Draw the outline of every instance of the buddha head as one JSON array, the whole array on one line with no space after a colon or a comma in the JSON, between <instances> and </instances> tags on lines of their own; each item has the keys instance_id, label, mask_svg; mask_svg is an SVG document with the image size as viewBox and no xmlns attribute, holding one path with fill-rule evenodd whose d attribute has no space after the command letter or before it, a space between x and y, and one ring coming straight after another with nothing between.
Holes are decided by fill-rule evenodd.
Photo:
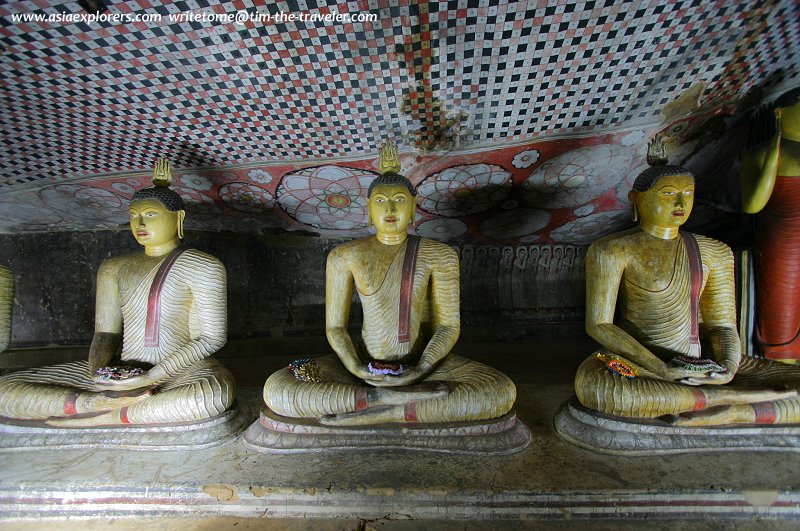
<instances>
[{"instance_id":1,"label":"buddha head","mask_svg":"<svg viewBox=\"0 0 800 531\"><path fill-rule=\"evenodd\" d=\"M416 207L416 192L412 184L407 178L400 174L400 163L396 145L392 142L386 142L381 146L379 164L381 175L372 181L368 190L368 200L369 222L375 224L378 239L384 243L391 244L400 243L406 239L408 225L413 223Z\"/></svg>"},{"instance_id":2,"label":"buddha head","mask_svg":"<svg viewBox=\"0 0 800 531\"><path fill-rule=\"evenodd\" d=\"M633 210L634 221L639 221L643 227L649 227L675 230L686 222L692 210L694 199L695 181L693 175L685 168L678 166L665 165L648 168L637 177L628 196Z\"/></svg>"},{"instance_id":3,"label":"buddha head","mask_svg":"<svg viewBox=\"0 0 800 531\"><path fill-rule=\"evenodd\" d=\"M784 93L775 100L775 114L778 119L781 130L784 136L796 141L800 141L800 86Z\"/></svg>"},{"instance_id":4,"label":"buddha head","mask_svg":"<svg viewBox=\"0 0 800 531\"><path fill-rule=\"evenodd\" d=\"M661 237L672 238L676 237L678 228L685 223L691 212L694 201L695 181L693 175L684 167L666 164L666 156L662 141L657 137L652 141L648 157L651 166L642 172L634 181L633 188L628 195L632 208L634 221L638 221L643 229L653 234L657 234Z\"/></svg>"},{"instance_id":5,"label":"buddha head","mask_svg":"<svg viewBox=\"0 0 800 531\"><path fill-rule=\"evenodd\" d=\"M174 248L183 237L183 224L185 217L185 210L184 203L180 195L168 188L171 178L169 163L166 159L162 159L156 165L153 178L154 186L142 189L134 193L130 207L130 224L131 230L137 242L145 247L146 252L155 251L166 248Z\"/></svg>"},{"instance_id":6,"label":"buddha head","mask_svg":"<svg viewBox=\"0 0 800 531\"><path fill-rule=\"evenodd\" d=\"M371 184L368 191L368 204L370 221L375 224L379 239L383 236L401 237L401 242L405 237L408 225L413 222L416 208L416 193L413 186L407 178L397 173L385 173L374 180Z\"/></svg>"}]
</instances>

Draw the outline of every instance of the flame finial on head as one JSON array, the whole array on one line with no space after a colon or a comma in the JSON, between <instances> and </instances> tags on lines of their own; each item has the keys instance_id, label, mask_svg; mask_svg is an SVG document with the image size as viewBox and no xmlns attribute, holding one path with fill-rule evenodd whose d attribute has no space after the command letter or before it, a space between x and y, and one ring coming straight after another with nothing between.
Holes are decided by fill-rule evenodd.
<instances>
[{"instance_id":1,"label":"flame finial on head","mask_svg":"<svg viewBox=\"0 0 800 531\"><path fill-rule=\"evenodd\" d=\"M647 163L651 166L662 166L668 164L668 157L664 140L660 135L656 135L648 142L647 159Z\"/></svg>"},{"instance_id":2,"label":"flame finial on head","mask_svg":"<svg viewBox=\"0 0 800 531\"><path fill-rule=\"evenodd\" d=\"M379 173L383 174L388 173L400 173L401 167L396 144L392 141L385 141L380 148L379 163Z\"/></svg>"},{"instance_id":3,"label":"flame finial on head","mask_svg":"<svg viewBox=\"0 0 800 531\"><path fill-rule=\"evenodd\" d=\"M185 210L184 202L179 194L169 188L172 182L172 176L170 162L166 157L162 157L155 163L152 180L153 186L136 191L133 195L132 200L155 198L161 202L171 211Z\"/></svg>"},{"instance_id":4,"label":"flame finial on head","mask_svg":"<svg viewBox=\"0 0 800 531\"><path fill-rule=\"evenodd\" d=\"M379 163L379 171L380 175L373 180L368 189L367 197L371 197L374 188L379 185L401 185L407 188L412 197L418 195L413 184L404 176L400 174L401 166L396 145L393 141L385 141L380 148Z\"/></svg>"},{"instance_id":5,"label":"flame finial on head","mask_svg":"<svg viewBox=\"0 0 800 531\"><path fill-rule=\"evenodd\" d=\"M169 187L172 183L171 165L167 157L162 157L155 163L152 181L154 186L165 187Z\"/></svg>"},{"instance_id":6,"label":"flame finial on head","mask_svg":"<svg viewBox=\"0 0 800 531\"><path fill-rule=\"evenodd\" d=\"M633 184L633 189L640 191L649 191L659 178L666 175L685 175L694 178L691 172L683 166L675 165L669 165L666 147L663 138L659 135L655 135L648 143L647 159L648 167L638 175Z\"/></svg>"}]
</instances>

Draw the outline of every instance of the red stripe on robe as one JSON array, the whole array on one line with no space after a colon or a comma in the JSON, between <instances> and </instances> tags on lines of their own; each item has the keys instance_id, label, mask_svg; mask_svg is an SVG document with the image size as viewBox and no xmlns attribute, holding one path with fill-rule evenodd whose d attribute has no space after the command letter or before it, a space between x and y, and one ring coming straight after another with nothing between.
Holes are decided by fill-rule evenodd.
<instances>
[{"instance_id":1,"label":"red stripe on robe","mask_svg":"<svg viewBox=\"0 0 800 531\"><path fill-rule=\"evenodd\" d=\"M179 257L186 249L184 248L178 248L171 253L161 264L152 282L148 298L144 345L148 347L155 347L159 346L160 309L162 290L166 279L171 269Z\"/></svg>"}]
</instances>

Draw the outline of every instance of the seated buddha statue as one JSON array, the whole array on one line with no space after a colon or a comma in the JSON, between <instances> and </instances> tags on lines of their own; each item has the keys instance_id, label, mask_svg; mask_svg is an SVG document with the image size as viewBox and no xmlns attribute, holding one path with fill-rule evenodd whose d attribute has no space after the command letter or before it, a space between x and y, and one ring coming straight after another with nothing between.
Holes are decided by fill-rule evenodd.
<instances>
[{"instance_id":1,"label":"seated buddha statue","mask_svg":"<svg viewBox=\"0 0 800 531\"><path fill-rule=\"evenodd\" d=\"M9 347L11 335L11 322L14 292L14 278L11 269L0 263L0 353L5 351Z\"/></svg>"},{"instance_id":2,"label":"seated buddha statue","mask_svg":"<svg viewBox=\"0 0 800 531\"><path fill-rule=\"evenodd\" d=\"M95 331L88 355L88 360L16 372L0 377L0 418L38 420L49 426L66 427L142 425L199 421L222 414L234 401L235 385L231 374L210 356L226 343L226 275L224 267L215 257L181 246L185 213L182 198L167 187L171 174L168 160L162 159L156 164L154 186L135 192L130 207L130 229L143 251L110 258L102 263L97 274ZM111 363L118 353L122 362Z\"/></svg>"},{"instance_id":3,"label":"seated buddha statue","mask_svg":"<svg viewBox=\"0 0 800 531\"><path fill-rule=\"evenodd\" d=\"M460 333L458 256L453 249L437 241L408 235L407 226L413 222L416 204L415 189L401 174L395 146L387 143L381 151L381 175L372 182L368 191L369 215L377 234L342 244L331 251L327 259L326 280L326 334L335 354L313 360L301 360L269 376L264 388L264 401L271 411L283 417L313 419L324 425L357 426L393 423L437 423L486 420L504 416L512 407L517 393L513 382L497 370L450 353ZM363 311L363 324L359 338L354 342L347 330L353 290L357 292Z\"/></svg>"},{"instance_id":4,"label":"seated buddha statue","mask_svg":"<svg viewBox=\"0 0 800 531\"><path fill-rule=\"evenodd\" d=\"M800 86L783 94L775 102L778 130L770 143L760 145L744 153L741 161L742 195L744 210L749 213L759 213L753 252L756 300L756 342L765 357L792 363L800 362Z\"/></svg>"},{"instance_id":5,"label":"seated buddha statue","mask_svg":"<svg viewBox=\"0 0 800 531\"><path fill-rule=\"evenodd\" d=\"M800 369L753 358L742 358L736 324L733 259L731 249L717 240L679 230L692 211L695 184L693 176L684 168L666 165L661 151L660 161L637 176L629 196L638 227L602 238L591 245L586 256L587 299L586 332L603 347L583 362L574 380L578 401L588 409L624 417L645 418L661 417L677 425L716 425L746 423L800 423L800 401L792 388L800 387Z\"/></svg>"}]
</instances>

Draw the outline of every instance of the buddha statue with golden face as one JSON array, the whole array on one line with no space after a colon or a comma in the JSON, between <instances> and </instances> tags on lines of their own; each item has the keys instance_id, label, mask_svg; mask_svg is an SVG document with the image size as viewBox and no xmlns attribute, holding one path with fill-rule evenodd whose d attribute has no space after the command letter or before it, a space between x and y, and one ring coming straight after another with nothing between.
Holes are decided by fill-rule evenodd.
<instances>
[{"instance_id":1,"label":"buddha statue with golden face","mask_svg":"<svg viewBox=\"0 0 800 531\"><path fill-rule=\"evenodd\" d=\"M742 193L743 206L746 213L759 213L753 252L755 278L757 329L756 343L765 357L792 363L800 362L800 86L781 95L775 102L775 113L778 131L769 144L758 146L744 153L741 161Z\"/></svg>"},{"instance_id":2,"label":"buddha statue with golden face","mask_svg":"<svg viewBox=\"0 0 800 531\"><path fill-rule=\"evenodd\" d=\"M11 333L11 323L14 293L14 278L11 269L0 263L0 353L4 352L10 345Z\"/></svg>"},{"instance_id":3,"label":"buddha statue with golden face","mask_svg":"<svg viewBox=\"0 0 800 531\"><path fill-rule=\"evenodd\" d=\"M741 357L736 325L733 260L732 251L721 242L679 230L692 211L695 185L693 176L684 168L663 165L663 160L637 177L629 197L639 227L599 239L589 249L586 259L587 299L586 330L603 348L582 363L574 380L578 401L588 409L624 417L645 418L664 417L676 425L716 425L746 423L794 423L800 421L800 401L792 389L800 385L800 372L794 367Z\"/></svg>"},{"instance_id":4,"label":"buddha statue with golden face","mask_svg":"<svg viewBox=\"0 0 800 531\"><path fill-rule=\"evenodd\" d=\"M217 416L231 407L236 389L231 374L210 356L225 344L227 326L226 275L224 267L215 257L181 246L185 213L181 196L167 188L171 174L168 160L162 159L155 167L154 186L134 193L130 208L130 229L143 251L110 258L102 263L97 275L95 331L86 361L20 371L0 377L0 416L9 419L36 420L50 426L67 427L141 425L194 422ZM122 361L111 362L118 354Z\"/></svg>"},{"instance_id":5,"label":"buddha statue with golden face","mask_svg":"<svg viewBox=\"0 0 800 531\"><path fill-rule=\"evenodd\" d=\"M313 360L300 360L270 376L264 387L264 400L270 411L282 417L311 419L328 426L358 426L413 423L418 424L484 420L504 416L512 407L517 393L513 382L503 374L487 366L450 353L459 335L459 267L457 255L453 249L436 241L409 235L406 228L413 222L416 204L415 192L409 180L398 174L399 162L394 144L387 144L381 152L381 176L375 179L368 191L369 214L377 233L333 248L327 259L326 282L326 334L335 354ZM354 288L362 304L363 322L360 336L354 341L347 329Z\"/></svg>"}]
</instances>

